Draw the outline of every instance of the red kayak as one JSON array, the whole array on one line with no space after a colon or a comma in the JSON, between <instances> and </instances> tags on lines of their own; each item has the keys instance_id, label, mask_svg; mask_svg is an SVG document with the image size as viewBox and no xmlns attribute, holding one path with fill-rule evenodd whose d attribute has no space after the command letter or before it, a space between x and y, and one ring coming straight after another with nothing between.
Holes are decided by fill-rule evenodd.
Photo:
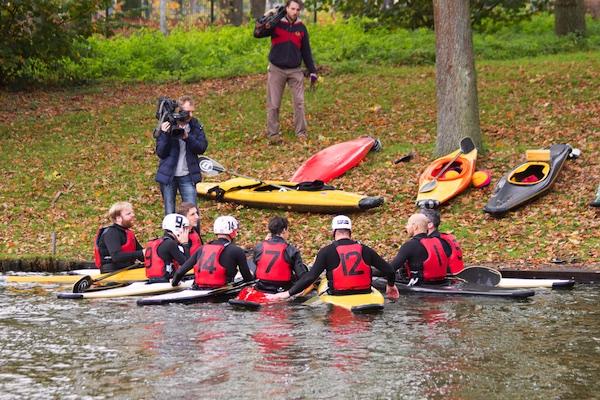
<instances>
[{"instance_id":1,"label":"red kayak","mask_svg":"<svg viewBox=\"0 0 600 400\"><path fill-rule=\"evenodd\" d=\"M312 156L301 165L296 171L290 180L293 182L303 182L319 180L324 182L328 182L333 179L342 175L348 170L360 164L370 150L377 151L381 150L381 144L378 139L366 136L333 145L322 150Z\"/></svg>"},{"instance_id":2,"label":"red kayak","mask_svg":"<svg viewBox=\"0 0 600 400\"><path fill-rule=\"evenodd\" d=\"M236 298L229 300L229 304L236 307L250 309L258 309L263 304L268 303L271 301L266 297L266 293L258 290L253 286L248 286L243 288Z\"/></svg>"}]
</instances>

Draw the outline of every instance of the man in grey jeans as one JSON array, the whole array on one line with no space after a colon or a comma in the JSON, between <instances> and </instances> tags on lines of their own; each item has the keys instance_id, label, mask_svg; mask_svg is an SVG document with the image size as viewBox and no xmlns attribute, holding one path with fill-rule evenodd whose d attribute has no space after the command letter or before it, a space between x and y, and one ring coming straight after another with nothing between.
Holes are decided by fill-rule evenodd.
<instances>
[{"instance_id":1,"label":"man in grey jeans","mask_svg":"<svg viewBox=\"0 0 600 400\"><path fill-rule=\"evenodd\" d=\"M303 74L301 66L303 60L310 73L311 84L315 82L318 78L311 51L308 32L305 26L298 17L303 7L302 0L286 0L286 14L281 20L270 23L263 23L257 22L254 32L255 38L271 37L271 47L269 58L267 85L267 136L271 143L276 144L282 142L279 120L279 113L283 92L287 83L291 89L294 108L294 128L298 139L307 139L307 131L304 106L304 95ZM265 15L273 14L277 11L273 9L268 11Z\"/></svg>"}]
</instances>

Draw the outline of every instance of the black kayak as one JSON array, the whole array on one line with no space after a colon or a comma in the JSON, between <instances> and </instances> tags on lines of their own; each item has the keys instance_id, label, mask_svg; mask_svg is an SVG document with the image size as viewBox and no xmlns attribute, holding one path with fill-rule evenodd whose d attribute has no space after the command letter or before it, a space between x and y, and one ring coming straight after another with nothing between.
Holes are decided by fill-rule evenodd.
<instances>
[{"instance_id":1,"label":"black kayak","mask_svg":"<svg viewBox=\"0 0 600 400\"><path fill-rule=\"evenodd\" d=\"M527 150L527 161L512 170L501 178L496 185L490 198L484 207L484 211L494 216L499 216L547 192L556 180L566 159L572 154L573 150L568 144L554 144L549 149Z\"/></svg>"},{"instance_id":2,"label":"black kayak","mask_svg":"<svg viewBox=\"0 0 600 400\"><path fill-rule=\"evenodd\" d=\"M535 291L527 289L518 289L514 290L508 289L500 289L490 286L484 286L454 281L447 281L446 283L438 284L423 284L411 286L405 283L396 282L396 286L400 292L407 293L434 295L469 296L476 296L497 297L519 299L527 298L535 295ZM386 282L383 278L373 278L373 286L385 291Z\"/></svg>"},{"instance_id":3,"label":"black kayak","mask_svg":"<svg viewBox=\"0 0 600 400\"><path fill-rule=\"evenodd\" d=\"M593 207L600 207L600 185L599 185L596 192L596 196L594 200L591 203L590 201L590 206Z\"/></svg>"}]
</instances>

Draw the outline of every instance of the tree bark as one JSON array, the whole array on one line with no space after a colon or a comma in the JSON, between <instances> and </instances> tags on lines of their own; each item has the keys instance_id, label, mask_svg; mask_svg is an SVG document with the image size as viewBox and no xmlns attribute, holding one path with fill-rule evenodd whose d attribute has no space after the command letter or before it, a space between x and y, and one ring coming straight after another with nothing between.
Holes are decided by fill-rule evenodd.
<instances>
[{"instance_id":1,"label":"tree bark","mask_svg":"<svg viewBox=\"0 0 600 400\"><path fill-rule=\"evenodd\" d=\"M585 14L585 9L584 0L555 0L555 32L559 37L570 33L574 33L582 35L585 35L586 31Z\"/></svg>"},{"instance_id":2,"label":"tree bark","mask_svg":"<svg viewBox=\"0 0 600 400\"><path fill-rule=\"evenodd\" d=\"M266 10L266 4L265 0L250 0L251 10L251 14L254 20L258 20L261 16L262 17Z\"/></svg>"},{"instance_id":3,"label":"tree bark","mask_svg":"<svg viewBox=\"0 0 600 400\"><path fill-rule=\"evenodd\" d=\"M434 0L434 20L436 40L436 85L437 107L437 128L436 155L440 156L451 152L457 149L461 138L470 136L478 150L482 148L478 103L476 76L473 51L472 34L470 23L469 0Z\"/></svg>"},{"instance_id":4,"label":"tree bark","mask_svg":"<svg viewBox=\"0 0 600 400\"><path fill-rule=\"evenodd\" d=\"M167 25L167 0L160 0L159 13L160 11L160 29L162 33L166 36L169 33Z\"/></svg>"},{"instance_id":5,"label":"tree bark","mask_svg":"<svg viewBox=\"0 0 600 400\"><path fill-rule=\"evenodd\" d=\"M240 26L243 21L243 0L221 0L221 8L227 22L235 26Z\"/></svg>"}]
</instances>

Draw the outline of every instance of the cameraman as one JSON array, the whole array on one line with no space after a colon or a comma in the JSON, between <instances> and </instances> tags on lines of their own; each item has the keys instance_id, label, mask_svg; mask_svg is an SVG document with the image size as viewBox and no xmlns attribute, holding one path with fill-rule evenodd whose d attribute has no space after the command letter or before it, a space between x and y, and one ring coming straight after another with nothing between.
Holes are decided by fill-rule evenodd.
<instances>
[{"instance_id":1,"label":"cameraman","mask_svg":"<svg viewBox=\"0 0 600 400\"><path fill-rule=\"evenodd\" d=\"M179 190L182 200L196 205L196 185L201 179L198 156L204 153L209 146L202 126L197 119L193 118L194 102L191 96L183 96L178 99L178 104L180 111L188 112L189 116L183 120L177 120L176 127L172 127L170 122L166 121L161 124L159 133L156 142L156 153L160 159L159 165L155 180L159 183L163 199L165 215L175 213L175 202L177 190ZM180 128L181 135L173 135L173 128Z\"/></svg>"},{"instance_id":2,"label":"cameraman","mask_svg":"<svg viewBox=\"0 0 600 400\"><path fill-rule=\"evenodd\" d=\"M307 125L305 117L304 100L304 75L300 66L303 60L310 73L311 85L318 80L317 71L312 56L308 32L305 26L299 18L300 12L304 6L302 0L287 0L285 4L285 11L281 14L281 19L270 22L263 22L270 16L279 18L278 10L274 9L268 11L263 18L256 22L254 37L258 38L271 37L271 46L267 78L267 137L272 145L282 142L279 119L279 113L283 92L287 83L291 89L294 111L294 127L297 138L304 141L307 137Z\"/></svg>"}]
</instances>

